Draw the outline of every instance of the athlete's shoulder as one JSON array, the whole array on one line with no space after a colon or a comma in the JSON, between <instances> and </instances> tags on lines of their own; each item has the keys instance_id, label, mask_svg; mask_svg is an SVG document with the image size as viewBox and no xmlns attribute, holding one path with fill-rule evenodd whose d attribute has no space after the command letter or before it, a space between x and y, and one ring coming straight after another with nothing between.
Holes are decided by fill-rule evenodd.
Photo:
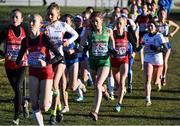
<instances>
[{"instance_id":1,"label":"athlete's shoulder","mask_svg":"<svg viewBox=\"0 0 180 126\"><path fill-rule=\"evenodd\" d=\"M163 37L163 34L159 32L157 32L156 35L158 37Z\"/></svg>"}]
</instances>

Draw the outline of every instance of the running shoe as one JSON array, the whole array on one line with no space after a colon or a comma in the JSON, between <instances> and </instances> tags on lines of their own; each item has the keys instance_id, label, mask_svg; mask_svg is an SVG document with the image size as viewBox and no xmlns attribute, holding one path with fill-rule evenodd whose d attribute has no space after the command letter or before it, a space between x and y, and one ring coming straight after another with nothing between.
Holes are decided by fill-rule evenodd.
<instances>
[{"instance_id":1,"label":"running shoe","mask_svg":"<svg viewBox=\"0 0 180 126\"><path fill-rule=\"evenodd\" d=\"M29 118L29 113L28 104L28 100L25 100L23 106L23 114L24 118Z\"/></svg>"},{"instance_id":2,"label":"running shoe","mask_svg":"<svg viewBox=\"0 0 180 126\"><path fill-rule=\"evenodd\" d=\"M161 84L157 84L157 91L158 93L161 89Z\"/></svg>"},{"instance_id":3,"label":"running shoe","mask_svg":"<svg viewBox=\"0 0 180 126\"><path fill-rule=\"evenodd\" d=\"M130 93L132 92L132 84L128 84L127 92Z\"/></svg>"},{"instance_id":4,"label":"running shoe","mask_svg":"<svg viewBox=\"0 0 180 126\"><path fill-rule=\"evenodd\" d=\"M49 124L52 125L56 125L56 116L52 115L51 115L49 120Z\"/></svg>"},{"instance_id":5,"label":"running shoe","mask_svg":"<svg viewBox=\"0 0 180 126\"><path fill-rule=\"evenodd\" d=\"M63 121L63 113L62 115L61 111L57 111L56 120L56 121L60 123L61 122Z\"/></svg>"},{"instance_id":6,"label":"running shoe","mask_svg":"<svg viewBox=\"0 0 180 126\"><path fill-rule=\"evenodd\" d=\"M14 126L15 125L19 125L19 118L14 118L13 121Z\"/></svg>"},{"instance_id":7,"label":"running shoe","mask_svg":"<svg viewBox=\"0 0 180 126\"><path fill-rule=\"evenodd\" d=\"M97 121L98 119L98 114L95 112L90 112L89 115L94 121Z\"/></svg>"},{"instance_id":8,"label":"running shoe","mask_svg":"<svg viewBox=\"0 0 180 126\"><path fill-rule=\"evenodd\" d=\"M161 83L164 87L166 84L166 78L162 77L164 78L161 78Z\"/></svg>"},{"instance_id":9,"label":"running shoe","mask_svg":"<svg viewBox=\"0 0 180 126\"><path fill-rule=\"evenodd\" d=\"M76 102L80 102L84 101L84 97L82 96L79 97L75 99Z\"/></svg>"},{"instance_id":10,"label":"running shoe","mask_svg":"<svg viewBox=\"0 0 180 126\"><path fill-rule=\"evenodd\" d=\"M93 81L89 79L87 81L87 86L92 86L93 85Z\"/></svg>"},{"instance_id":11,"label":"running shoe","mask_svg":"<svg viewBox=\"0 0 180 126\"><path fill-rule=\"evenodd\" d=\"M152 105L152 104L151 100L146 100L146 105L147 107Z\"/></svg>"},{"instance_id":12,"label":"running shoe","mask_svg":"<svg viewBox=\"0 0 180 126\"><path fill-rule=\"evenodd\" d=\"M114 108L115 113L116 112L120 112L121 108L121 106L118 102Z\"/></svg>"},{"instance_id":13,"label":"running shoe","mask_svg":"<svg viewBox=\"0 0 180 126\"><path fill-rule=\"evenodd\" d=\"M69 107L68 106L64 106L62 110L61 109L61 113L65 113L69 112Z\"/></svg>"},{"instance_id":14,"label":"running shoe","mask_svg":"<svg viewBox=\"0 0 180 126\"><path fill-rule=\"evenodd\" d=\"M113 94L110 94L109 97L109 99L113 101L114 99L115 101L115 98Z\"/></svg>"}]
</instances>

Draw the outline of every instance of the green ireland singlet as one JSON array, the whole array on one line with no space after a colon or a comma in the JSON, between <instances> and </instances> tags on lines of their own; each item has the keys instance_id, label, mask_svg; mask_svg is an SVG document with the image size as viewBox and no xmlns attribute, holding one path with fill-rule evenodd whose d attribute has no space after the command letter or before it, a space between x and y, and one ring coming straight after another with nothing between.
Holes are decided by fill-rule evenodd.
<instances>
[{"instance_id":1,"label":"green ireland singlet","mask_svg":"<svg viewBox=\"0 0 180 126\"><path fill-rule=\"evenodd\" d=\"M92 31L92 33L90 37L89 44L90 48L89 53L89 60L90 68L94 70L96 70L100 67L106 66L104 67L110 67L110 62L108 49L109 37L106 27L103 27L102 32L102 34L98 35L97 34L95 31Z\"/></svg>"}]
</instances>

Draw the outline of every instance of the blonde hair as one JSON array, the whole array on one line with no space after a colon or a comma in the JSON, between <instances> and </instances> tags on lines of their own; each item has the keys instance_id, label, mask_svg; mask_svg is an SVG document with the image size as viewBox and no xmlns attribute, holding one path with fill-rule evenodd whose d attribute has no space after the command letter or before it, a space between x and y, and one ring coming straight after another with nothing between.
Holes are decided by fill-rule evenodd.
<instances>
[{"instance_id":1,"label":"blonde hair","mask_svg":"<svg viewBox=\"0 0 180 126\"><path fill-rule=\"evenodd\" d=\"M50 10L56 9L58 13L59 16L58 19L60 18L60 8L58 4L54 2L53 2L48 6L47 11L52 11Z\"/></svg>"},{"instance_id":2,"label":"blonde hair","mask_svg":"<svg viewBox=\"0 0 180 126\"><path fill-rule=\"evenodd\" d=\"M123 25L125 25L125 19L122 17L118 17L116 20L116 25L117 25L122 21L123 21Z\"/></svg>"},{"instance_id":3,"label":"blonde hair","mask_svg":"<svg viewBox=\"0 0 180 126\"><path fill-rule=\"evenodd\" d=\"M36 13L37 14L32 14L28 15L28 20L32 19L30 18L38 17L41 23L43 23L43 19L41 15Z\"/></svg>"}]
</instances>

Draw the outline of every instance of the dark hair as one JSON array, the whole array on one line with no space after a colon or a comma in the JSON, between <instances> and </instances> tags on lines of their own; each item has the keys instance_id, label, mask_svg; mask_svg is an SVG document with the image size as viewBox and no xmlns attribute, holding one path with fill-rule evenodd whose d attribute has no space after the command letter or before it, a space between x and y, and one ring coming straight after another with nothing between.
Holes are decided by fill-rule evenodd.
<instances>
[{"instance_id":1,"label":"dark hair","mask_svg":"<svg viewBox=\"0 0 180 126\"><path fill-rule=\"evenodd\" d=\"M103 14L99 11L96 11L92 13L90 19L94 18L95 17L103 18Z\"/></svg>"},{"instance_id":2,"label":"dark hair","mask_svg":"<svg viewBox=\"0 0 180 126\"><path fill-rule=\"evenodd\" d=\"M154 24L157 28L158 24L155 20L151 20L147 23L149 24L151 23Z\"/></svg>"},{"instance_id":3,"label":"dark hair","mask_svg":"<svg viewBox=\"0 0 180 126\"><path fill-rule=\"evenodd\" d=\"M19 9L14 9L9 13L11 14L15 12L20 12L21 14L22 15L23 15L21 10Z\"/></svg>"},{"instance_id":4,"label":"dark hair","mask_svg":"<svg viewBox=\"0 0 180 126\"><path fill-rule=\"evenodd\" d=\"M66 19L66 18L70 18L73 22L73 16L70 14L64 14L61 19L63 21L67 20Z\"/></svg>"},{"instance_id":5,"label":"dark hair","mask_svg":"<svg viewBox=\"0 0 180 126\"><path fill-rule=\"evenodd\" d=\"M91 10L93 11L90 13L94 12L94 8L92 6L88 6L87 8L86 6L86 10L92 11Z\"/></svg>"},{"instance_id":6,"label":"dark hair","mask_svg":"<svg viewBox=\"0 0 180 126\"><path fill-rule=\"evenodd\" d=\"M160 8L157 13L159 14L162 10L163 11L167 12L164 8Z\"/></svg>"},{"instance_id":7,"label":"dark hair","mask_svg":"<svg viewBox=\"0 0 180 126\"><path fill-rule=\"evenodd\" d=\"M114 9L115 10L119 8L120 9L122 9L118 6L115 6Z\"/></svg>"}]
</instances>

